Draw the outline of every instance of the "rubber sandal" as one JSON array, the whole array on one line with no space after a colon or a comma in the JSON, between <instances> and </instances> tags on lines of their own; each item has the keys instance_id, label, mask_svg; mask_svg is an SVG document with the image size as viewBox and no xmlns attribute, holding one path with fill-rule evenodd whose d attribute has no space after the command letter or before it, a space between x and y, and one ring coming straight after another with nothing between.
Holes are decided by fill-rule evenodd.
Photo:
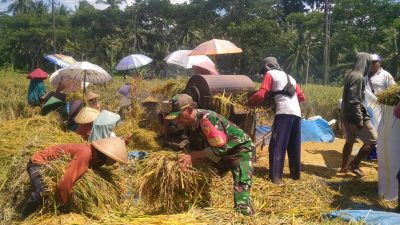
<instances>
[{"instance_id":1,"label":"rubber sandal","mask_svg":"<svg viewBox=\"0 0 400 225\"><path fill-rule=\"evenodd\" d=\"M363 172L357 167L350 167L351 172L360 177L364 177L365 176Z\"/></svg>"}]
</instances>

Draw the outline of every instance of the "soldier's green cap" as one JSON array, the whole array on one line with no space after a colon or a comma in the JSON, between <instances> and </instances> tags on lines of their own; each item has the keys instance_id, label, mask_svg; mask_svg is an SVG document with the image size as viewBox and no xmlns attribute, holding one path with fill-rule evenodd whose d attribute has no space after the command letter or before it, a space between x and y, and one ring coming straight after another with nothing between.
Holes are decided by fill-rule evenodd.
<instances>
[{"instance_id":1,"label":"soldier's green cap","mask_svg":"<svg viewBox=\"0 0 400 225\"><path fill-rule=\"evenodd\" d=\"M184 109L189 106L195 106L192 97L186 94L177 94L171 98L170 103L172 108L171 112L167 115L165 117L166 120L173 120L177 118L182 111Z\"/></svg>"}]
</instances>

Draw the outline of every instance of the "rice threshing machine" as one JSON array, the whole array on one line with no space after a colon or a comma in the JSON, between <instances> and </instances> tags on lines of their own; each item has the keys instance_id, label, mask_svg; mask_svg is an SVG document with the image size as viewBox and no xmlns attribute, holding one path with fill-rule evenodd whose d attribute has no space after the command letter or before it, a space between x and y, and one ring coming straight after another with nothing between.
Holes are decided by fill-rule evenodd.
<instances>
[{"instance_id":1,"label":"rice threshing machine","mask_svg":"<svg viewBox=\"0 0 400 225\"><path fill-rule=\"evenodd\" d=\"M255 85L249 77L242 75L194 75L189 80L185 89L185 93L191 96L195 102L197 102L199 108L215 110L215 104L214 106L213 96L223 93L227 95L240 92L248 92L254 90ZM247 133L254 141L255 139L256 116L255 112L237 108L234 104L230 104L229 114L228 119L237 125Z\"/></svg>"}]
</instances>

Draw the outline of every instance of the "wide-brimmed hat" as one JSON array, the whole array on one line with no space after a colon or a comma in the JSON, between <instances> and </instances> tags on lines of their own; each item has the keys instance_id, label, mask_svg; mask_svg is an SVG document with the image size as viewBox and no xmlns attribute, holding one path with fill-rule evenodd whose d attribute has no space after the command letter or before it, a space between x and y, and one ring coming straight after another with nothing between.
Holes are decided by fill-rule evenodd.
<instances>
[{"instance_id":1,"label":"wide-brimmed hat","mask_svg":"<svg viewBox=\"0 0 400 225\"><path fill-rule=\"evenodd\" d=\"M172 108L171 112L164 118L167 120L172 120L177 118L183 109L184 109L189 106L195 106L195 104L193 101L192 97L186 94L178 94L174 96L173 96L171 100L170 101Z\"/></svg>"},{"instance_id":2,"label":"wide-brimmed hat","mask_svg":"<svg viewBox=\"0 0 400 225\"><path fill-rule=\"evenodd\" d=\"M150 96L146 98L141 102L141 104L142 106L147 107L152 107L156 106L159 102L158 100L151 96Z\"/></svg>"},{"instance_id":3,"label":"wide-brimmed hat","mask_svg":"<svg viewBox=\"0 0 400 225\"><path fill-rule=\"evenodd\" d=\"M131 105L132 103L130 99L124 96L123 95L120 101L120 106L122 107L126 107Z\"/></svg>"},{"instance_id":4,"label":"wide-brimmed hat","mask_svg":"<svg viewBox=\"0 0 400 225\"><path fill-rule=\"evenodd\" d=\"M85 95L85 99L88 101L92 99L94 99L98 97L99 97L99 95L91 91L88 91Z\"/></svg>"},{"instance_id":5,"label":"wide-brimmed hat","mask_svg":"<svg viewBox=\"0 0 400 225\"><path fill-rule=\"evenodd\" d=\"M96 119L100 112L97 110L90 107L84 107L84 108L80 110L80 111L76 116L74 119L75 122L79 124L84 124L93 122Z\"/></svg>"},{"instance_id":6,"label":"wide-brimmed hat","mask_svg":"<svg viewBox=\"0 0 400 225\"><path fill-rule=\"evenodd\" d=\"M125 143L125 142L122 138L116 137L112 137L114 138L109 138L99 139L93 142L92 143L92 144L96 149L112 159L120 163L124 164L128 164L128 156L127 149Z\"/></svg>"},{"instance_id":7,"label":"wide-brimmed hat","mask_svg":"<svg viewBox=\"0 0 400 225\"><path fill-rule=\"evenodd\" d=\"M55 97L51 97L43 106L41 110L42 115L46 115L50 112L59 108L65 105L66 103L63 101Z\"/></svg>"}]
</instances>

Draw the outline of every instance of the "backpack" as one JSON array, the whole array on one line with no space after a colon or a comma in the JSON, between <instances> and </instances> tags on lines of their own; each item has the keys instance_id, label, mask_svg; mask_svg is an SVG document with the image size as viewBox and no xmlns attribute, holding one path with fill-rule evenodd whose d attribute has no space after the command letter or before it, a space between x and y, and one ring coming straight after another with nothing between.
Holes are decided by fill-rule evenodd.
<instances>
[{"instance_id":1,"label":"backpack","mask_svg":"<svg viewBox=\"0 0 400 225\"><path fill-rule=\"evenodd\" d=\"M288 74L286 72L287 79L287 83L283 89L278 91L271 91L267 92L265 98L265 102L268 108L272 108L275 112L275 108L276 108L274 99L275 95L279 94L290 97L293 97L296 92L296 88L291 82Z\"/></svg>"}]
</instances>

